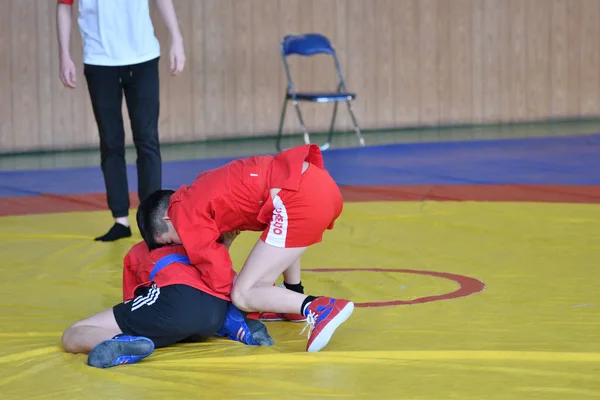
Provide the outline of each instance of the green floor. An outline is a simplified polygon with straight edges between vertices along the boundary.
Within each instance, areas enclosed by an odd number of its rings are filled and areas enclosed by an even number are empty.
[[[585,120],[587,121],[484,126],[478,127],[435,128],[394,130],[370,132],[363,132],[367,145],[377,145],[395,143],[404,143],[471,140],[514,138],[558,136],[590,134],[600,132],[600,120]],[[256,138],[180,144],[162,144],[162,156],[164,161],[206,158],[237,157],[275,152],[275,138]],[[0,155],[0,170],[48,169],[87,166],[98,166],[100,153],[96,150],[78,150],[74,151],[50,152],[26,154]],[[352,133],[340,133],[334,137],[333,148],[355,147],[357,143],[356,136]],[[283,140],[282,146],[287,147],[302,144],[301,134]],[[135,150],[128,147],[126,157],[128,163],[135,163]],[[326,135],[312,135],[313,142],[322,144]]]

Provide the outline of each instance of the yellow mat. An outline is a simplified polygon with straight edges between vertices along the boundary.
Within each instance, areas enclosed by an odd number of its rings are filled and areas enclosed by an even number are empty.
[[[510,203],[360,203],[348,204],[335,230],[327,234],[324,242],[308,251],[302,262],[306,269],[346,269],[342,272],[305,272],[302,282],[310,293],[348,297],[361,304],[435,298],[420,304],[357,308],[350,320],[341,327],[326,350],[312,355],[304,352],[306,336],[298,336],[304,325],[280,322],[267,325],[277,344],[269,348],[253,348],[222,339],[156,350],[154,355],[138,364],[101,370],[85,366],[86,356],[65,354],[60,347],[60,334],[69,324],[121,301],[121,258],[140,237],[109,244],[93,242],[91,234],[101,232],[110,222],[106,213],[77,213],[0,218],[0,251],[4,259],[0,272],[0,400],[49,399],[379,399],[600,399],[600,206]],[[457,281],[433,275],[382,271],[358,271],[354,269],[412,270],[447,273],[484,282],[486,288],[464,297],[442,300],[434,299],[459,290]],[[232,248],[235,265],[241,264],[258,235],[244,232]]]

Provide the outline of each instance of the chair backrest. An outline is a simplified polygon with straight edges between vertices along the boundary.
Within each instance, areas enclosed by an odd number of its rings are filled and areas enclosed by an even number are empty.
[[[288,82],[288,93],[291,93],[295,97],[295,89],[292,80],[290,68],[286,57],[294,54],[302,56],[312,56],[316,54],[328,54],[332,56],[339,81],[338,91],[341,89],[346,90],[344,80],[338,58],[334,48],[329,39],[323,35],[315,33],[308,33],[310,34],[288,35],[283,38],[281,42],[281,47],[282,57]]]
[[[312,33],[311,34],[295,35],[288,35],[284,37],[281,43],[281,50],[284,57],[294,54],[304,56],[310,56],[321,53],[331,54],[335,56],[335,51],[328,38],[320,34]]]

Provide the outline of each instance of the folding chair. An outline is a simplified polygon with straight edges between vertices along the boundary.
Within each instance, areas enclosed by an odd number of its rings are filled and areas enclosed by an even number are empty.
[[[286,73],[288,84],[285,95],[280,121],[276,147],[281,152],[281,141],[287,105],[289,100],[293,101],[303,133],[305,143],[309,145],[310,139],[309,134],[305,126],[299,104],[300,101],[323,103],[335,102],[334,108],[330,125],[327,141],[324,145],[320,146],[321,150],[325,150],[330,147],[337,113],[338,102],[345,101],[352,120],[357,137],[361,146],[366,145],[363,138],[350,102],[356,98],[356,94],[347,92],[344,80],[336,53],[328,38],[322,35],[314,34],[294,35],[286,35],[281,42],[281,51]],[[318,54],[328,54],[332,56],[334,61],[339,81],[337,92],[297,93],[294,88],[287,57],[294,54],[301,56],[312,56]]]

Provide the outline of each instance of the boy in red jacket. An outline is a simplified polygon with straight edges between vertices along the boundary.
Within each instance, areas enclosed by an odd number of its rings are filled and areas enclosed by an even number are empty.
[[[318,351],[326,346],[334,332],[353,312],[354,304],[347,300],[304,295],[300,280],[300,257],[308,247],[321,241],[324,231],[331,229],[342,211],[343,203],[339,188],[325,169],[319,146],[305,145],[282,152],[275,156],[250,157],[236,160],[222,167],[201,173],[190,186],[182,186],[177,191],[163,190],[154,193],[141,203],[138,212],[138,225],[149,248],[170,244],[183,244],[192,264],[212,284],[211,289],[222,296],[231,294],[232,304],[246,312],[259,311],[288,315],[300,314],[311,326],[306,351]],[[235,230],[262,231],[262,234],[244,264],[236,281],[232,285],[234,273],[227,248],[216,241],[222,233]],[[285,288],[273,286],[280,274],[284,275]]]
[[[210,289],[211,284],[200,276],[197,269],[192,267],[182,246],[166,246],[150,251],[144,242],[139,242],[125,256],[123,274],[123,302],[113,307],[74,324],[65,331],[62,338],[64,348],[70,353],[88,353],[88,365],[100,368],[105,368],[123,364],[135,363],[152,354],[154,348],[164,347],[180,342],[199,341],[212,336],[221,336],[250,345],[270,345],[274,343],[262,322],[247,318],[231,304],[229,297],[218,294]],[[237,233],[226,233],[220,240],[227,249],[237,235]]]

